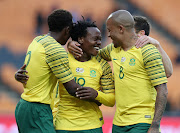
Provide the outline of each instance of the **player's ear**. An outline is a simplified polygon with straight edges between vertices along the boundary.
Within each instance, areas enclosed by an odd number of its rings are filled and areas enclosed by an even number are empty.
[[[117,27],[119,28],[119,32],[122,33],[124,32],[125,28],[124,26],[120,25]]]
[[[145,32],[146,31],[142,30],[137,33],[138,37],[145,35]]]
[[[83,45],[84,39],[83,37],[79,37],[78,40],[78,41],[81,45],[82,43]]]
[[[69,27],[65,27],[65,28],[64,31],[65,29],[65,34],[68,35],[70,34],[70,27],[68,26]]]

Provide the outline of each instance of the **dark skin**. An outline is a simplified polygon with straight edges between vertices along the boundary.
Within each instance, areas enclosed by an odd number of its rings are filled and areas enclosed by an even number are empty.
[[[48,35],[52,37],[58,42],[63,45],[65,45],[70,36],[70,29],[72,29],[68,26],[69,27],[65,27],[61,32],[51,32],[49,31]],[[66,89],[70,95],[75,96],[75,95],[77,88],[81,88],[81,86],[74,81],[74,79],[70,81],[63,84]],[[89,88],[88,86],[87,88]]]
[[[80,48],[82,48],[83,54],[80,58],[77,59],[77,60],[82,62],[87,61],[91,59],[91,56],[96,56],[98,54],[98,50],[101,44],[101,34],[98,28],[94,27],[88,27],[87,30],[87,35],[84,37],[78,38],[78,42],[80,43]],[[82,88],[78,88],[76,94],[76,96],[83,100],[90,99],[88,100],[92,100],[96,98],[98,93],[97,92],[96,90],[92,89]]]
[[[78,60],[83,62],[86,61],[87,61],[92,58],[90,57],[93,55],[97,55],[98,52],[97,47],[99,47],[101,43],[101,34],[99,30],[99,29],[93,27],[89,29],[88,28],[88,33],[86,37],[79,38],[79,40],[81,43],[82,44],[81,47],[84,51],[84,52],[83,56],[79,59]],[[97,101],[95,99],[98,95],[97,91],[89,87],[82,87],[74,81],[74,79],[70,81],[63,84],[66,89],[70,95],[75,96],[83,100],[86,100],[95,102],[99,105],[102,105]],[[26,65],[24,65],[16,72],[15,76],[16,80],[24,84],[26,84],[29,78],[29,76],[27,75],[25,75],[25,73],[29,73],[25,70]],[[84,44],[85,43],[87,44]],[[90,51],[92,52],[89,52]]]
[[[70,27],[69,26],[65,27],[61,32],[52,32],[50,31],[46,34],[52,37],[58,42],[62,45],[65,45],[70,36],[69,31],[70,33]],[[15,77],[16,80],[24,84],[26,84],[29,77],[28,75],[25,75],[25,73],[29,73],[24,69],[26,68],[26,64],[25,64],[16,72]]]

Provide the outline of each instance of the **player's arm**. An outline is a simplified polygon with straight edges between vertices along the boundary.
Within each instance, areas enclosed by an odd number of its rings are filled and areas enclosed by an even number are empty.
[[[58,81],[62,83],[69,94],[73,96],[77,96],[75,94],[77,90],[77,88],[80,88],[81,86],[75,82],[74,77],[72,74],[71,69],[70,71],[68,56],[66,51],[62,48],[57,46],[54,48],[53,47],[55,46],[49,47],[51,48],[46,49],[46,61],[52,71],[58,80]]]
[[[91,98],[91,100],[95,100],[107,106],[111,106],[110,107],[114,106],[115,102],[115,97],[114,82],[112,74],[112,71],[110,65],[106,62],[104,61],[103,65],[102,63],[103,69],[102,67],[103,71],[103,74],[100,80],[101,88],[102,86],[102,91],[97,91],[93,89],[89,90],[83,89],[85,88],[78,89],[78,91],[76,93],[77,97],[79,97],[81,99],[85,100],[89,100],[90,96]]]
[[[100,81],[102,89],[102,91],[98,91],[98,96],[96,97],[96,101],[97,100],[101,103],[107,106],[111,106],[110,107],[114,106],[115,102],[115,92],[114,81],[111,68],[109,64],[105,61],[102,65],[102,67],[103,73],[101,78]]]
[[[110,53],[111,53],[113,46],[113,44],[110,44],[108,45],[99,51],[98,55],[103,58],[103,59],[107,61],[111,61]]]
[[[160,53],[155,47],[150,44],[146,45],[142,48],[142,54],[145,68],[147,72],[152,84],[155,88],[157,92],[156,100],[155,104],[155,108],[154,117],[150,128],[149,129],[148,133],[149,133],[152,131],[156,131],[158,132],[161,119],[164,112],[167,100],[167,96],[168,92],[166,84],[167,82],[167,80],[164,68],[162,61],[162,59]]]
[[[165,83],[163,84],[162,84],[155,86],[155,88],[157,92],[155,107],[155,111],[153,120],[150,128],[148,132],[149,133],[153,132],[154,131],[158,131],[160,126],[160,122],[163,115],[163,113],[165,109],[167,100],[167,96],[168,92],[166,83]]]
[[[159,45],[156,45],[157,50],[158,49],[162,56],[162,59],[166,74],[167,78],[168,78],[172,75],[173,71],[173,68],[172,63],[169,57],[162,47],[161,47],[160,43],[156,43]]]
[[[67,46],[68,51],[76,58],[77,58],[81,57],[83,53],[81,48],[79,47],[80,45],[78,42],[74,41],[70,41]],[[112,51],[113,44],[110,44],[104,48],[100,50],[98,54],[104,59],[107,61],[111,61],[110,55],[111,49]]]
[[[137,48],[144,46],[146,44],[150,43],[154,45],[159,51],[161,53],[162,59],[166,74],[167,78],[169,78],[172,74],[173,70],[172,63],[169,57],[162,47],[161,46],[159,42],[155,39],[145,35],[143,36],[142,36],[137,40],[136,44],[135,44]]]

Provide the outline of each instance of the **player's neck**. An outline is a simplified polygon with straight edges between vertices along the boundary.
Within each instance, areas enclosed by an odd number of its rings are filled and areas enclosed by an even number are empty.
[[[87,61],[91,59],[91,55],[87,55],[87,54],[83,52],[83,54],[80,58],[76,59],[81,62],[83,62]]]
[[[120,47],[122,47],[124,51],[126,51],[130,49],[134,46],[135,46],[135,44],[137,40],[137,36],[131,36],[133,37],[129,39]]]
[[[47,35],[52,37],[58,42],[61,44],[61,37],[62,39],[61,35],[62,36],[61,32],[53,32],[49,31],[47,34]]]

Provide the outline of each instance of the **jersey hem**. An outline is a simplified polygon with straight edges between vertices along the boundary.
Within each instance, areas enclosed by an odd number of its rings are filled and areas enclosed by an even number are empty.
[[[151,121],[141,121],[137,122],[125,123],[124,124],[122,123],[113,122],[114,125],[119,126],[127,126],[136,124],[140,123],[144,123],[151,124],[152,123],[152,119]]]
[[[94,129],[102,127],[103,123],[101,126],[96,126],[88,128],[73,128],[69,127],[65,128],[57,128],[54,130],[62,130],[73,131],[86,130]]]

